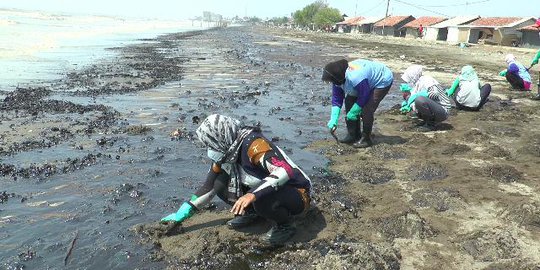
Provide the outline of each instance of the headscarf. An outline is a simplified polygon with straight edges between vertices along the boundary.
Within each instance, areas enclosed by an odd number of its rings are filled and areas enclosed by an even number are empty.
[[[507,54],[505,58],[506,63],[509,64],[513,62],[515,62],[516,59],[514,55],[512,54]]]
[[[231,179],[229,186],[229,191],[235,193],[238,198],[242,195],[239,173],[240,169],[237,161],[242,143],[247,136],[253,131],[259,130],[259,128],[246,126],[239,120],[227,116],[216,114],[212,114],[203,121],[196,131],[198,138],[208,149],[208,156],[216,163],[221,166],[230,175]]]
[[[346,59],[342,59],[337,61],[329,63],[324,67],[322,76],[322,80],[325,81],[329,81],[335,84],[336,85],[341,85],[345,83],[345,74],[348,67],[348,62]]]
[[[405,82],[413,86],[415,85],[422,75],[423,71],[423,66],[419,65],[412,65],[406,69],[401,77]]]
[[[479,80],[476,72],[472,66],[468,65],[466,66],[464,66],[461,71],[460,80],[467,81]]]
[[[235,163],[238,157],[242,141],[256,128],[250,127],[246,127],[241,121],[224,115],[212,114],[205,119],[197,129],[196,133],[200,141],[211,150],[216,151],[222,154],[221,159],[215,162],[219,164],[226,163]]]

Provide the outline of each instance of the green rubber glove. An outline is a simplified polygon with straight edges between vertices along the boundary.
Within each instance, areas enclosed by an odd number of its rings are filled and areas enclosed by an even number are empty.
[[[181,222],[185,220],[193,215],[195,211],[195,209],[192,204],[188,203],[189,202],[184,202],[181,206],[176,213],[169,214],[169,215],[161,219],[162,224],[163,223],[170,222]],[[193,194],[192,198],[194,197],[196,198],[195,194],[194,196]]]
[[[354,103],[354,104],[347,114],[347,120],[354,121],[358,120],[358,116],[361,115],[362,111],[362,108],[356,103]]]
[[[341,110],[341,108],[336,106],[332,106],[331,115],[331,117],[327,125],[327,126],[330,130],[336,127],[337,127],[339,117]]]
[[[533,66],[539,63],[540,57],[540,50],[539,50],[536,55],[534,59],[532,60],[531,65],[532,66]]]
[[[404,83],[400,85],[400,91],[403,92],[410,92],[412,89],[408,84]]]
[[[507,71],[508,70],[504,70],[500,72],[499,75],[500,76],[504,77],[505,75],[506,77]]]
[[[407,101],[404,100],[401,104],[401,107],[407,106]]]
[[[400,112],[405,113],[407,113],[411,111],[412,110],[411,107],[406,104],[400,108]]]
[[[459,85],[460,81],[459,76],[453,83],[453,84],[450,89],[447,89],[446,92],[447,96],[451,97],[452,96]]]
[[[428,95],[427,91],[421,91],[419,92],[418,92],[414,94],[412,94],[409,98],[407,102],[407,106],[410,107],[417,97],[421,96],[428,97]]]

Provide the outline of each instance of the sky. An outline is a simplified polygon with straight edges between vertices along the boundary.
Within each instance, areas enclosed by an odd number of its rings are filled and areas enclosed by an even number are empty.
[[[209,11],[228,17],[241,16],[255,16],[261,18],[267,18],[287,16],[313,2],[314,0],[198,0],[61,0],[0,0],[0,8],[44,11],[51,12],[129,17],[173,19],[186,19],[201,16],[203,11]],[[455,16],[462,15],[499,16],[540,17],[540,9],[539,0],[511,0],[512,8],[508,7],[510,0],[390,0],[389,14],[400,15],[427,16]],[[329,6],[339,9],[343,13],[349,16],[385,16],[387,0],[326,0]]]

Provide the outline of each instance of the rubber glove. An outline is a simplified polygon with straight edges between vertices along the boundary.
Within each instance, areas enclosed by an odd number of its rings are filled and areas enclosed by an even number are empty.
[[[460,77],[456,78],[454,82],[453,83],[453,84],[450,89],[447,89],[446,92],[447,96],[451,97],[454,93],[455,91],[458,87],[460,82],[460,78],[458,78]]]
[[[404,100],[401,104],[401,107],[407,106],[407,101]]]
[[[404,83],[400,85],[400,91],[405,92],[410,92],[412,89],[408,84]]]
[[[331,115],[331,117],[327,125],[327,127],[331,130],[336,127],[337,127],[339,117],[341,110],[341,108],[336,106],[332,106]]]
[[[405,113],[407,113],[411,111],[412,110],[411,107],[406,104],[400,108],[400,112]]]
[[[176,213],[169,214],[169,215],[161,219],[162,224],[163,223],[170,222],[181,222],[185,220],[193,215],[195,211],[195,209],[192,204],[188,202],[184,202],[181,206]],[[194,194],[191,199],[195,198],[197,198]]]
[[[539,63],[540,57],[540,50],[539,50],[536,55],[532,62],[531,63],[531,67]]]
[[[354,104],[347,114],[347,120],[354,121],[358,120],[358,116],[361,115],[362,111],[362,108],[356,103],[354,103]]]
[[[421,91],[411,95],[408,100],[407,102],[407,106],[410,107],[413,102],[414,102],[417,97],[421,96],[428,97],[428,95],[427,91],[423,90],[425,91]]]
[[[500,76],[504,77],[505,75],[506,77],[507,71],[508,70],[504,70],[500,72],[499,75]]]

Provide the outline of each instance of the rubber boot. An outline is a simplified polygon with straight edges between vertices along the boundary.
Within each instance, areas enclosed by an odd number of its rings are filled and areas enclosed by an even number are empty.
[[[232,229],[236,229],[245,227],[250,225],[258,221],[260,218],[253,209],[252,207],[249,207],[246,211],[244,215],[238,215],[236,216],[232,219],[227,222],[227,225]]]
[[[262,238],[263,241],[268,243],[273,246],[278,246],[282,245],[288,240],[296,233],[296,229],[294,225],[291,223],[287,223],[285,224],[277,225],[271,228]]]
[[[346,120],[347,133],[346,137],[340,140],[341,143],[348,144],[352,144],[356,142],[360,139],[361,134],[360,133],[360,120]]]
[[[371,128],[364,128],[364,130],[362,134],[361,139],[357,142],[353,144],[353,147],[358,148],[365,148],[370,147],[374,144],[373,143],[371,139]]]
[[[537,86],[539,88],[537,88],[538,90],[537,94],[530,99],[535,100],[540,100],[540,79],[539,77],[539,82]]]

